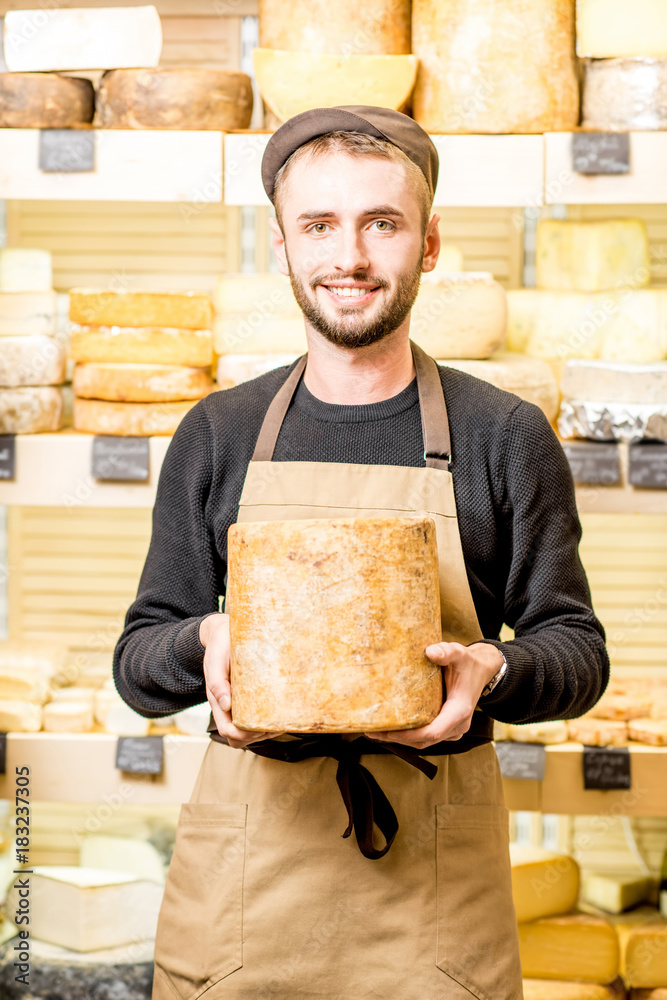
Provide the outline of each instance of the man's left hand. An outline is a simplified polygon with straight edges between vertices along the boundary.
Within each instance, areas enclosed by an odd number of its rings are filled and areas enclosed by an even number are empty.
[[[443,680],[446,693],[446,699],[439,714],[431,723],[419,729],[364,733],[371,739],[401,744],[421,750],[445,740],[459,740],[470,728],[474,710],[484,688],[502,666],[503,656],[498,647],[485,643],[478,643],[468,646],[453,642],[442,642],[427,647],[425,651],[429,659],[443,667]]]

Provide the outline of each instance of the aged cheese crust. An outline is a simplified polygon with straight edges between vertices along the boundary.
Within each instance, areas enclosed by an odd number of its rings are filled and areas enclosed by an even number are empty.
[[[667,719],[643,718],[635,718],[628,722],[628,731],[630,739],[647,744],[657,746],[667,746]]]
[[[488,382],[498,388],[514,393],[523,399],[540,407],[549,421],[553,421],[558,413],[559,395],[558,384],[550,366],[540,359],[528,358],[523,355],[502,352],[485,360],[442,360],[438,359],[438,363],[458,370]]]
[[[60,385],[65,381],[66,367],[66,351],[64,345],[53,337],[36,335],[37,336],[5,336],[0,339],[0,387]]]
[[[103,75],[98,88],[96,103],[96,125],[101,128],[142,129],[178,129],[219,130],[248,129],[252,115],[253,97],[250,77],[245,73],[203,68],[171,69],[122,69],[109,71]]]
[[[537,133],[572,129],[577,124],[579,112],[579,94],[574,55],[574,0],[413,0],[413,53],[421,60],[413,99],[414,118],[429,132],[473,133]]]
[[[58,430],[62,427],[63,404],[62,389],[50,386],[41,387],[0,388],[0,434],[53,432]]]
[[[308,52],[316,55],[327,53],[339,55],[352,54],[410,54],[410,0],[364,0],[363,5],[356,0],[340,0],[335,4],[322,0],[292,0],[287,4],[282,0],[259,0],[260,47]]]
[[[208,369],[166,365],[153,365],[122,363],[88,363],[76,365],[72,382],[75,396],[109,401],[150,402],[167,402],[201,398],[211,390],[213,383]]]
[[[591,130],[614,131],[642,131],[667,129],[667,59],[627,58],[594,60],[585,64],[583,87],[583,127]]]
[[[410,330],[411,339],[434,358],[461,359],[486,359],[501,346],[506,335],[507,317],[507,303],[505,290],[486,273],[464,272],[459,275],[432,272],[423,276],[418,296],[412,311]]]
[[[162,327],[197,330],[210,330],[212,319],[212,304],[209,295],[194,293],[167,293],[131,291],[114,291],[71,289],[70,294],[70,307],[69,318],[74,323],[84,325],[130,327]]]
[[[204,367],[212,362],[212,336],[210,330],[187,330],[170,328],[87,326],[73,324],[70,331],[70,356],[78,362],[122,363],[180,365],[191,367]]]
[[[534,978],[582,980],[592,982],[611,982],[619,973],[619,947],[617,935],[613,926],[603,918],[586,914],[569,914],[539,919],[533,922],[519,923],[519,944],[522,968],[525,975]]]
[[[195,405],[196,401],[187,401],[156,403],[124,402],[113,402],[79,398],[75,398],[73,412],[74,429],[80,432],[105,435],[128,436],[167,436],[173,434],[184,415]]]
[[[428,517],[399,517],[240,523],[231,526],[228,537],[229,582],[227,596],[232,642],[231,676],[233,721],[241,728],[258,731],[321,732],[357,732],[414,728],[430,722],[442,707],[442,675],[423,653],[426,646],[441,639],[437,552],[434,522]]]
[[[584,717],[568,721],[568,732],[570,740],[592,746],[616,746],[625,744],[628,739],[628,727],[626,721],[600,719],[588,717]]]
[[[0,128],[67,128],[92,122],[94,111],[94,88],[90,80],[50,74],[18,73],[0,73]]]

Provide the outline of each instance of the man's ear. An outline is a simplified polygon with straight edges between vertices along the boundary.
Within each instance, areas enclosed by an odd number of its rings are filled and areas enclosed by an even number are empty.
[[[439,214],[434,214],[428,224],[425,236],[424,247],[424,256],[422,266],[422,272],[428,272],[435,269],[441,245],[441,240],[438,225],[440,218]]]
[[[278,223],[275,219],[269,219],[269,223],[271,230],[271,243],[276,260],[279,272],[284,275],[289,275],[289,269],[285,249],[285,239],[281,229]]]

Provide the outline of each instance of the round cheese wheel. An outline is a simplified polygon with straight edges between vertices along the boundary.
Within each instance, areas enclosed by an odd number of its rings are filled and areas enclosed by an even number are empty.
[[[0,434],[10,434],[52,432],[60,430],[63,416],[63,397],[61,388],[49,386],[33,387],[0,388]]]
[[[333,4],[325,0],[291,0],[287,4],[282,0],[259,0],[259,18],[260,46],[274,49],[297,50],[314,54],[358,55],[405,54],[410,53],[410,0],[366,0],[361,4],[356,0],[340,0]]]
[[[54,732],[89,732],[93,727],[94,720],[93,713],[93,707],[91,701],[78,701],[56,700],[44,706],[42,718],[42,726],[45,731]]]
[[[417,299],[413,307],[410,329],[411,338],[434,358],[467,359],[487,358],[501,346],[505,337],[507,321],[506,291],[488,273],[462,272],[458,274],[446,274],[435,271],[423,275]]]
[[[234,523],[228,531],[229,581],[226,608],[230,616],[232,717],[238,727],[258,731],[321,732],[358,732],[419,727],[434,719],[442,705],[442,676],[423,652],[427,645],[441,640],[437,552],[434,521],[428,517],[399,517],[296,520],[285,522]]]
[[[439,364],[459,370],[489,383],[500,389],[514,393],[523,399],[540,407],[549,421],[553,421],[558,414],[559,394],[558,384],[550,365],[543,360],[526,357],[520,354],[500,353],[486,360],[438,360]]]
[[[204,68],[170,69],[117,69],[106,72],[101,78],[96,101],[96,125],[101,128],[144,129],[176,129],[221,130],[244,129],[249,127],[252,113],[253,97],[251,79],[246,73]]]
[[[209,369],[167,365],[153,365],[126,363],[88,363],[75,365],[72,385],[76,396],[111,401],[148,402],[167,402],[202,398],[212,389],[212,381]]]
[[[115,402],[78,398],[74,398],[73,422],[75,431],[93,434],[120,436],[168,436],[173,434],[184,415],[195,405],[195,401],[184,401],[159,403]]]
[[[258,377],[276,368],[288,365],[295,361],[299,356],[298,354],[251,354],[247,355],[228,355],[219,357],[217,365],[217,382],[220,388],[229,388],[243,383]]]
[[[191,330],[209,330],[211,325],[213,310],[209,294],[193,292],[159,292],[123,290],[93,290],[74,288],[69,291],[69,319],[76,324],[117,327],[161,327]]]
[[[65,381],[66,369],[66,347],[52,336],[35,335],[33,336],[5,336],[0,338],[0,387],[60,385]]]
[[[73,324],[70,330],[70,355],[76,362],[116,362],[146,364],[184,365],[192,367],[204,367],[212,362],[212,333],[208,330],[192,330],[154,327],[84,326]]]
[[[570,129],[577,125],[579,110],[579,93],[574,54],[574,0],[413,0],[412,51],[420,58],[420,68],[413,98],[413,115],[427,131],[458,133],[537,133]]]
[[[667,59],[631,58],[616,58],[587,61],[584,67],[583,94],[583,128],[602,131],[657,130],[667,129]]]
[[[89,80],[48,73],[0,73],[0,128],[67,128],[92,122],[94,110],[94,86]]]

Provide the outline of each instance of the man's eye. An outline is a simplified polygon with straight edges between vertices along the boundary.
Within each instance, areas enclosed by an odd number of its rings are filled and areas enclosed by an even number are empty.
[[[375,224],[379,231],[388,231],[392,228],[391,223],[386,220],[376,220]]]
[[[313,229],[316,233],[321,234],[327,230],[327,224],[321,223],[316,223],[313,227]]]

